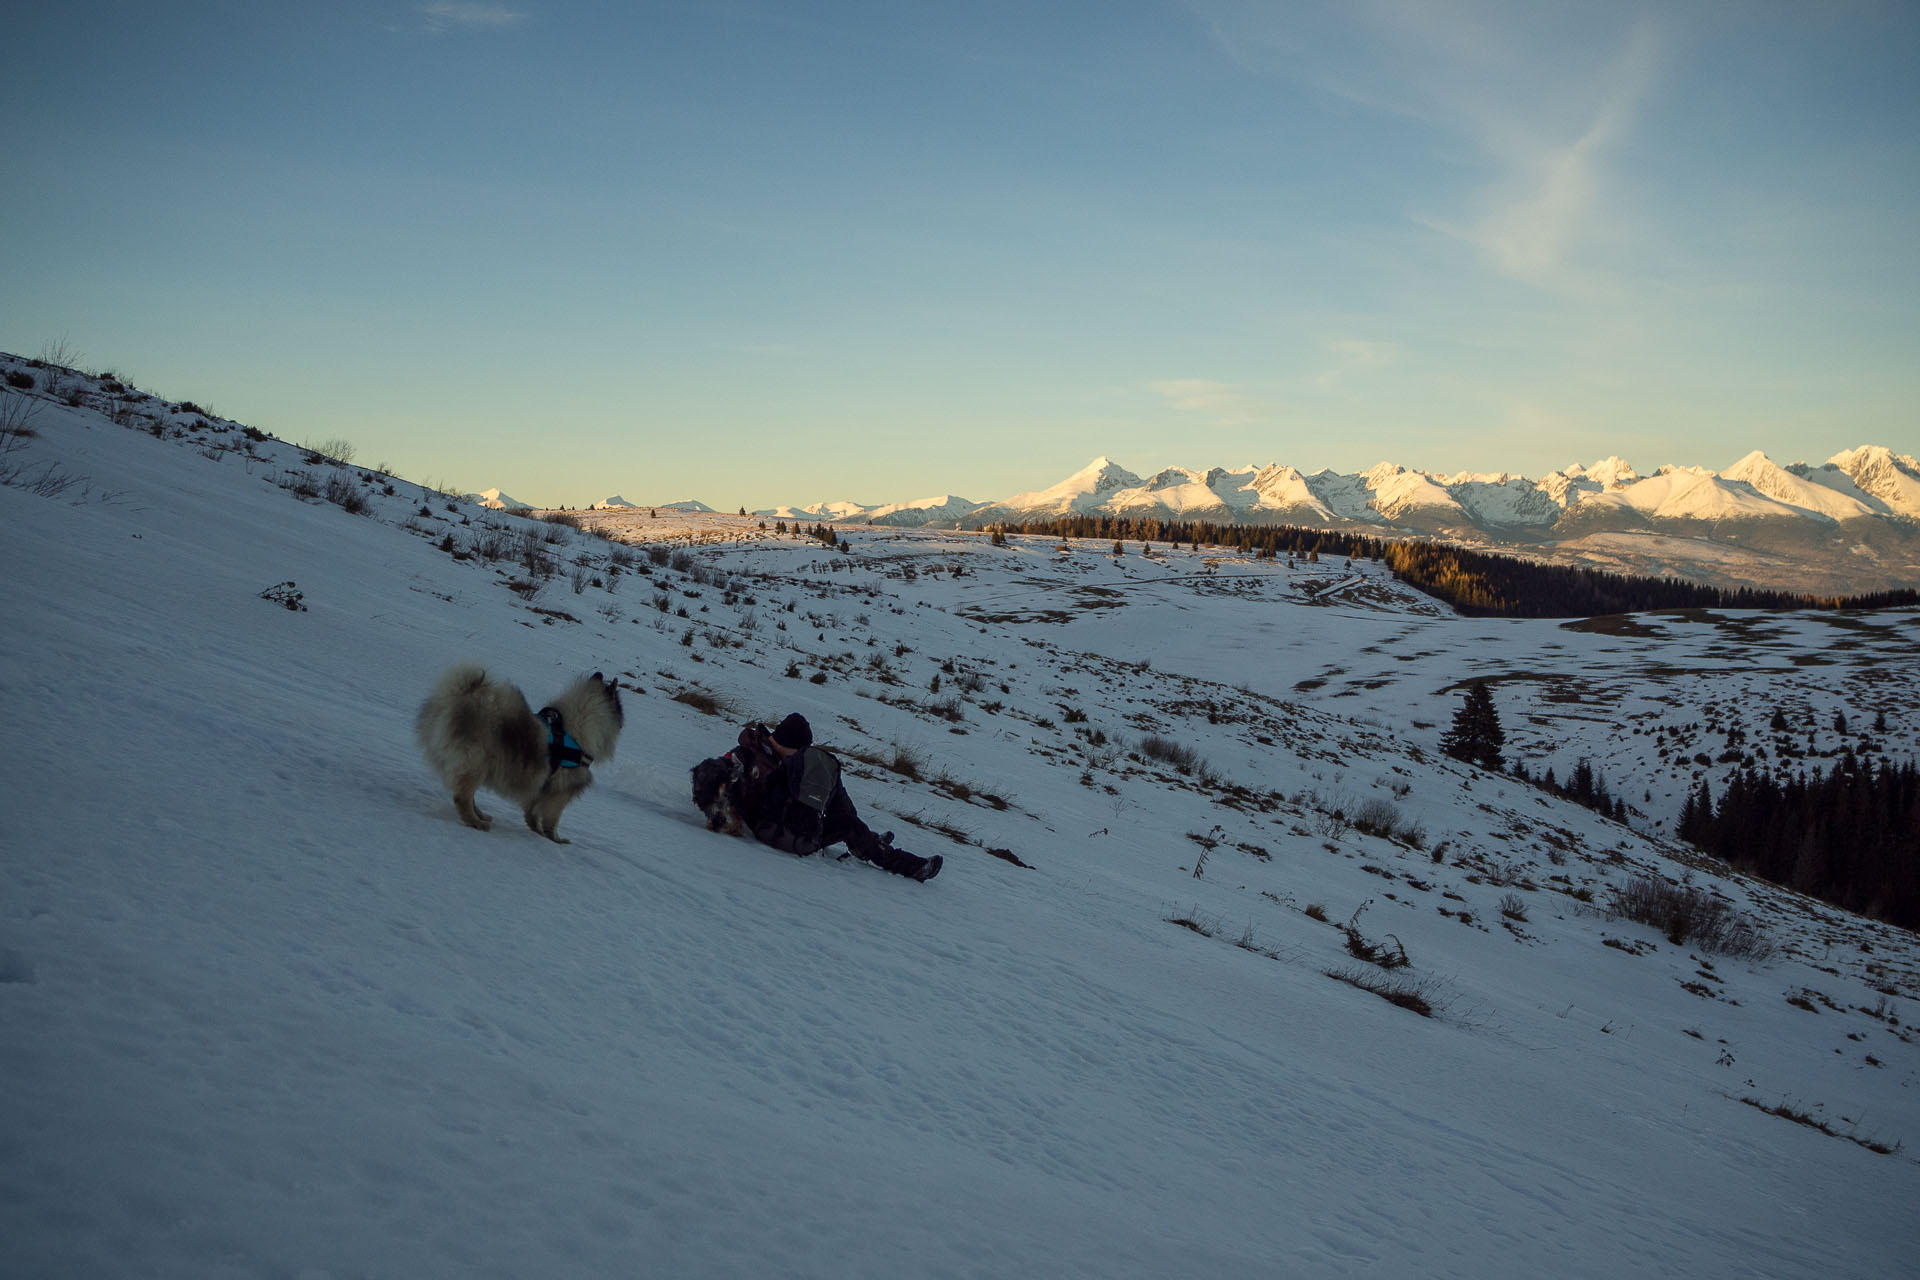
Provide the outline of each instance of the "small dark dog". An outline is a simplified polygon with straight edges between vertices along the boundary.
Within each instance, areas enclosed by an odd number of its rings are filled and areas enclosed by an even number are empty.
[[[744,766],[732,751],[721,756],[701,761],[691,769],[694,803],[704,813],[708,830],[735,836],[746,834],[746,824],[741,811],[741,787],[745,772]]]

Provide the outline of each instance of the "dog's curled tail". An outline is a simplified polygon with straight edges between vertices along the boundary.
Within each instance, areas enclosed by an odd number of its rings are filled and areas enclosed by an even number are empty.
[[[484,667],[476,663],[462,663],[449,668],[435,685],[434,696],[436,700],[470,696],[488,684],[489,678]]]

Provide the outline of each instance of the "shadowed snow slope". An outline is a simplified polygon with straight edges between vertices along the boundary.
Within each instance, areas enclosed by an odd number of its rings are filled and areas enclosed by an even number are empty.
[[[1889,1276],[1912,1265],[1920,1169],[1860,1144],[1920,1140],[1920,1052],[1905,1021],[1920,989],[1912,936],[1704,869],[1687,873],[1764,927],[1777,952],[1766,962],[1700,955],[1584,905],[1636,874],[1685,874],[1663,842],[1436,755],[1452,620],[1372,567],[1109,555],[1103,547],[859,528],[844,556],[719,515],[579,513],[589,524],[674,532],[692,567],[356,470],[315,470],[292,448],[146,400],[128,430],[86,407],[42,405],[15,461],[74,484],[1,486],[6,801],[0,824],[0,1235],[7,1277],[1206,1276]],[[494,797],[491,833],[463,828],[412,744],[413,707],[445,665],[473,658],[522,686],[536,707],[574,675],[601,669],[622,682],[628,723],[618,754],[546,843]],[[825,856],[801,860],[705,831],[687,798],[687,766],[731,743],[738,719],[796,709],[846,754],[848,787],[871,821],[948,868],[924,886]],[[1632,638],[1473,623],[1460,650],[1546,671]],[[1331,662],[1401,646],[1426,666],[1399,706],[1314,698]],[[1331,969],[1414,981],[1436,1005],[1427,1019],[1325,975]],[[487,555],[493,529],[546,535],[556,574]],[[1373,970],[1308,905],[1410,955],[1411,969]],[[1360,833],[1345,821],[1370,800],[1394,812],[1399,839]],[[1151,729],[1210,761],[1184,774],[1146,749]],[[365,515],[315,497],[336,480],[365,497]],[[917,755],[927,782],[861,762]],[[1527,691],[1501,686],[1502,710],[1519,730]],[[1836,1137],[1745,1103],[1804,1111]]]

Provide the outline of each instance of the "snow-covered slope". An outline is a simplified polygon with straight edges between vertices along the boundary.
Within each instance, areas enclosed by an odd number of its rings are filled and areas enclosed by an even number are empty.
[[[1781,467],[1760,451],[1753,451],[1731,467],[1720,473],[1722,479],[1748,484],[1758,493],[1791,507],[1835,520],[1866,518],[1885,510],[1803,478]]]
[[[1652,754],[1682,728],[1761,714],[1776,695],[1819,708],[1885,699],[1891,742],[1914,743],[1914,676],[1874,656],[1912,641],[1913,613],[1859,619],[1665,618],[1612,631],[1453,619],[1369,564],[1248,562],[1199,551],[1114,558],[1103,545],[852,528],[844,556],[730,516],[579,512],[588,528],[673,529],[673,542],[638,549],[468,504],[143,400],[102,413],[46,403],[0,463],[9,606],[0,612],[8,797],[0,815],[0,1239],[7,1276],[567,1276],[1901,1275],[1919,1244],[1920,1165],[1887,1147],[1920,1135],[1920,950],[1912,936],[1681,860],[1666,843],[1433,752],[1457,679],[1488,674],[1515,738]],[[543,700],[574,674],[600,669],[622,682],[629,728],[552,845],[507,819],[485,834],[461,826],[411,743],[411,709],[442,668],[473,657]],[[705,831],[687,799],[687,765],[731,743],[737,719],[796,709],[843,755],[862,811],[949,868],[925,886],[824,857],[798,860]],[[1765,961],[1700,954],[1596,908],[1633,875],[1685,876],[1759,922],[1777,950]],[[1329,971],[1424,992],[1430,1019],[1327,976]],[[552,573],[490,550],[529,529],[552,538]],[[1352,956],[1342,923],[1412,961],[1385,971]],[[1350,825],[1364,804],[1393,816],[1393,839]],[[1192,750],[1185,772],[1151,737]]]
[[[1823,472],[1836,472],[1846,477],[1857,489],[1882,503],[1894,514],[1920,519],[1920,462],[1910,455],[1897,455],[1882,446],[1863,446],[1839,453],[1830,458],[1820,472],[1806,472],[1809,479],[1824,481]]]
[[[901,503],[879,506],[869,510],[866,518],[872,524],[911,527],[955,523],[980,506],[978,502],[951,494],[944,494]]]
[[[1093,460],[1079,471],[1049,488],[1017,494],[1003,503],[984,506],[971,514],[970,520],[985,522],[1006,518],[1030,519],[1101,511],[1111,496],[1139,488],[1142,482],[1139,477],[1103,456]]]

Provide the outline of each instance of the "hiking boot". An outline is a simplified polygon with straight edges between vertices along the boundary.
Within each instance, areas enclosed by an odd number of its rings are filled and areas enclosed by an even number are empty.
[[[923,883],[938,875],[943,865],[944,859],[942,855],[935,855],[930,858],[924,859],[920,868],[910,874],[911,878]]]

